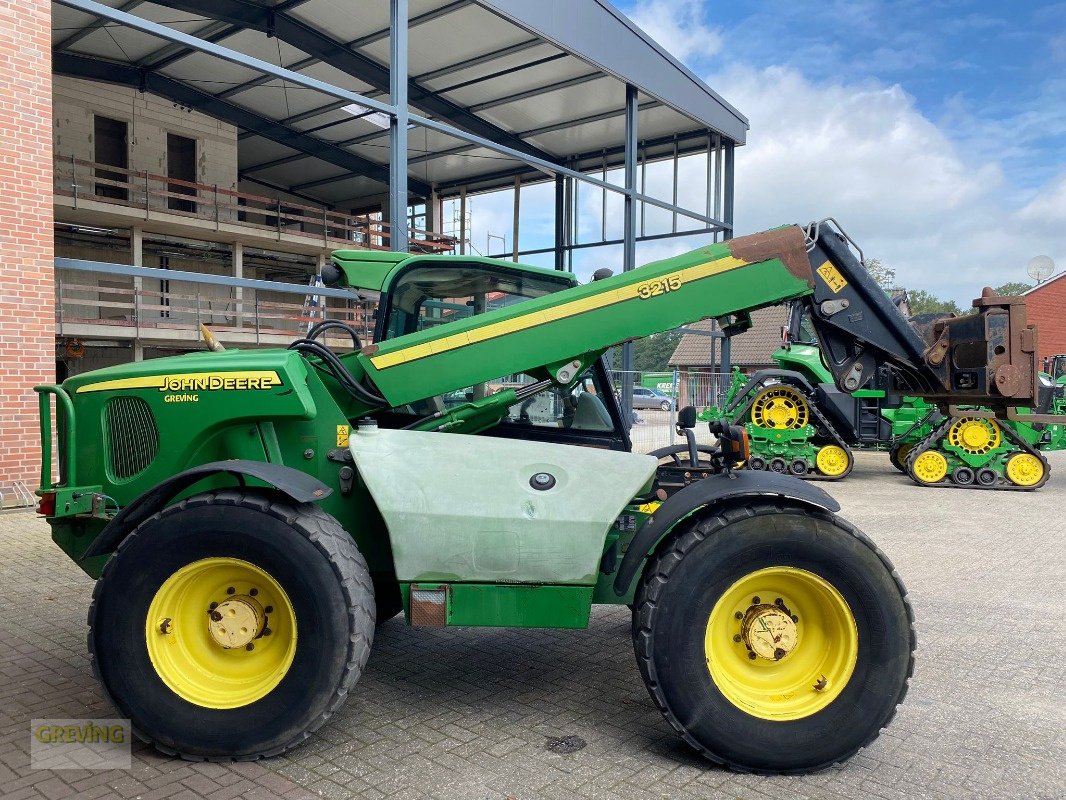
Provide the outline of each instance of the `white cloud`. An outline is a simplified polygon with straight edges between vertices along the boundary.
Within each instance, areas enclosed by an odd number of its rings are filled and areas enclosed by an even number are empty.
[[[717,53],[722,47],[722,36],[718,30],[706,25],[703,21],[701,0],[643,0],[628,14],[634,23],[676,58],[683,61],[695,56],[706,57]]]
[[[736,151],[736,222],[738,234],[834,216],[867,253],[895,269],[899,282],[968,304],[985,286],[1026,279],[1025,267],[1032,255],[1051,255],[1060,271],[1066,269],[1066,163],[1059,166],[1058,174],[1035,189],[1021,189],[1008,182],[991,146],[978,153],[919,112],[912,98],[897,85],[843,80],[828,84],[812,82],[793,69],[735,67],[706,81],[751,118],[750,142]],[[550,245],[552,206],[550,184],[537,194],[523,190],[523,247]],[[487,232],[510,234],[511,194],[473,197],[475,245],[483,251]],[[704,206],[704,169],[701,157],[683,160],[678,198],[682,205],[701,211]],[[599,190],[583,189],[579,217],[581,242],[599,238],[601,226]],[[604,247],[575,252],[574,263],[578,273],[585,276],[602,265],[621,271],[620,247]],[[638,246],[638,264],[698,247],[698,239],[654,241]],[[648,169],[648,194],[669,199],[671,170],[665,167]],[[621,234],[621,200],[610,194],[608,206],[608,239]],[[669,230],[669,214],[648,208],[648,234]],[[529,260],[548,265],[551,256]]]
[[[968,303],[983,286],[1025,279],[1025,265],[1034,254],[1047,253],[1066,269],[1066,171],[1033,193],[1026,205],[1012,208],[1010,198],[1018,196],[1006,182],[1001,167],[990,159],[967,159],[953,140],[917,110],[912,99],[899,87],[873,83],[816,85],[791,69],[777,67],[760,70],[738,67],[707,81],[751,118],[749,144],[737,150],[737,229],[741,233],[790,222],[802,222],[834,215],[867,252],[896,269],[899,281]]]

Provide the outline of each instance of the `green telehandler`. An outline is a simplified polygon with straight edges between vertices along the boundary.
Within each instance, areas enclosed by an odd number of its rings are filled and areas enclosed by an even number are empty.
[[[377,624],[402,611],[408,625],[586,628],[593,603],[631,606],[636,666],[666,720],[688,744],[714,763],[753,772],[799,772],[840,762],[874,739],[905,696],[916,642],[904,585],[884,554],[860,531],[836,515],[839,505],[819,488],[785,475],[732,469],[748,457],[744,431],[724,424],[704,474],[633,453],[601,357],[610,346],[705,318],[741,325],[752,309],[796,299],[808,305],[837,383],[850,389],[869,384],[942,402],[983,404],[1004,415],[1035,396],[1034,334],[1017,300],[987,296],[977,315],[947,322],[932,345],[922,341],[866,274],[842,235],[826,223],[741,237],[581,286],[570,274],[489,259],[341,251],[322,274],[333,285],[382,293],[373,343],[338,321],[322,322],[288,348],[197,353],[111,367],[40,387],[42,470],[39,506],[58,545],[97,581],[89,612],[90,661],[107,694],[138,735],[162,751],[193,759],[252,759],[282,752],[309,737],[357,686]],[[329,335],[351,337],[350,353],[326,347]],[[691,435],[695,409],[679,414],[681,429]],[[57,433],[58,478],[53,480],[53,430]]]

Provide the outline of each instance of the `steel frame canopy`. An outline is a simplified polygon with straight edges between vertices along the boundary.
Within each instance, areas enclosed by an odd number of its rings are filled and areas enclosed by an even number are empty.
[[[61,74],[134,86],[229,122],[240,128],[240,177],[330,205],[357,205],[360,198],[381,197],[390,186],[390,220],[406,215],[407,194],[438,198],[556,177],[560,204],[574,180],[624,195],[634,214],[638,202],[662,208],[699,226],[727,236],[732,232],[732,148],[745,140],[747,120],[603,0],[389,0],[340,6],[333,0],[106,0],[56,0],[54,15],[54,71]],[[633,164],[708,150],[707,206],[699,212],[659,199],[638,192]],[[604,178],[617,167],[633,180],[622,187]],[[558,230],[556,249],[568,247],[566,231]]]

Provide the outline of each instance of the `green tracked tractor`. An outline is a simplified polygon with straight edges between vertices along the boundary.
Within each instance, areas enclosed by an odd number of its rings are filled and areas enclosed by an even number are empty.
[[[905,397],[899,408],[882,412],[892,424],[893,442],[889,457],[893,465],[921,485],[1023,490],[1036,489],[1045,484],[1051,471],[1043,452],[1066,449],[1066,382],[1055,384],[1049,374],[1041,373],[1037,409],[1022,409],[1022,413],[1036,413],[1044,416],[1044,421],[997,420],[982,407],[959,407],[955,416],[945,417],[936,406],[912,397]]]
[[[669,725],[709,761],[749,771],[797,772],[840,762],[874,739],[903,699],[913,667],[914,629],[905,589],[881,549],[838,515],[839,505],[816,486],[776,473],[732,470],[748,456],[744,430],[718,423],[719,443],[698,471],[634,454],[601,357],[610,346],[709,317],[735,323],[759,307],[798,299],[806,305],[839,386],[905,392],[937,402],[981,404],[1003,415],[1035,398],[1034,331],[1024,323],[1024,305],[988,301],[979,314],[946,323],[933,356],[866,274],[841,234],[822,223],[737,238],[582,286],[570,274],[481,258],[337,252],[323,275],[329,284],[382,293],[373,343],[338,321],[321,323],[288,348],[200,353],[117,366],[40,387],[42,450],[40,508],[58,545],[97,582],[88,616],[90,661],[110,699],[140,737],[163,751],[192,759],[252,759],[282,752],[308,738],[356,688],[379,624],[399,613],[409,626],[587,627],[593,603],[632,607],[632,640],[640,674]],[[691,407],[679,415],[686,434],[695,421]],[[57,433],[58,479],[53,478],[53,430]]]

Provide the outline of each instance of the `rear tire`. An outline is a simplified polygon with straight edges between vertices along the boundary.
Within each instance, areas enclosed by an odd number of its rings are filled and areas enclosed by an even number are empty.
[[[650,694],[671,726],[708,760],[739,770],[767,773],[809,772],[843,761],[872,741],[889,722],[905,696],[912,670],[915,639],[911,609],[904,587],[888,561],[864,534],[832,514],[802,506],[757,502],[721,509],[717,515],[704,517],[665,542],[646,569],[634,603],[633,636],[638,665]],[[732,610],[721,605],[752,581],[761,581],[758,602],[772,605],[784,596],[798,632],[790,653],[757,658],[740,633],[750,616],[735,622]],[[810,659],[813,681],[786,687],[764,682],[790,663],[805,667]],[[832,588],[808,592],[776,576],[803,576],[801,583]],[[839,638],[818,631],[833,631],[832,620],[851,617],[855,627],[841,627]],[[841,601],[827,610],[819,605],[820,592]],[[740,692],[722,675],[725,668],[740,676]],[[823,671],[839,680],[818,690]],[[753,680],[745,687],[746,669],[752,669]],[[728,629],[716,627],[716,620],[728,620]],[[757,612],[744,636],[753,631]]]
[[[198,495],[169,507],[139,525],[108,562],[95,589],[90,609],[88,644],[94,671],[120,714],[130,719],[137,735],[163,752],[197,760],[247,760],[277,754],[303,741],[332,715],[358,680],[369,655],[374,629],[374,593],[366,564],[353,541],[336,520],[312,504],[295,505],[258,491],[224,490]],[[251,606],[262,600],[259,634],[249,642],[233,647],[220,645],[208,626],[211,610],[230,599]],[[248,695],[246,675],[249,669],[264,688]],[[163,607],[166,625],[155,619]]]

